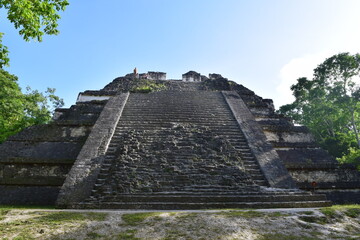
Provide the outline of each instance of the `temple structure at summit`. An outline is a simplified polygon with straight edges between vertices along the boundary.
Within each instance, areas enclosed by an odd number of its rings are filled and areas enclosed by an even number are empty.
[[[353,165],[341,165],[325,151],[319,147],[306,127],[294,125],[290,119],[275,113],[272,100],[259,97],[252,91],[217,74],[211,74],[207,77],[193,71],[183,74],[182,80],[167,80],[164,72],[139,73],[135,72],[115,79],[101,90],[80,92],[76,103],[69,108],[57,109],[50,124],[32,126],[11,137],[0,146],[0,204],[17,204],[56,205],[61,208],[176,209],[188,209],[250,207],[256,208],[273,207],[308,207],[327,206],[332,203],[360,203],[360,174]]]

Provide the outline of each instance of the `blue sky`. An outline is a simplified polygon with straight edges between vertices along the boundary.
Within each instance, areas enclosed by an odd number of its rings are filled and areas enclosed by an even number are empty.
[[[249,88],[262,97],[273,99],[277,107],[292,101],[290,86],[299,77],[306,76],[311,77],[312,70],[326,58],[340,52],[360,53],[360,1],[355,0],[204,0],[70,0],[70,6],[61,14],[62,18],[59,23],[60,35],[45,37],[43,42],[24,42],[14,28],[5,18],[5,11],[0,11],[2,18],[0,28],[5,34],[3,41],[9,48],[11,64],[6,70],[18,76],[20,85],[24,88],[28,86],[43,91],[48,87],[57,88],[57,94],[64,99],[67,107],[74,104],[78,93],[85,90],[98,90],[115,78],[131,72],[135,66],[140,72],[155,71],[166,71],[169,78],[180,79],[182,74],[190,70],[194,70],[203,74],[218,73]]]

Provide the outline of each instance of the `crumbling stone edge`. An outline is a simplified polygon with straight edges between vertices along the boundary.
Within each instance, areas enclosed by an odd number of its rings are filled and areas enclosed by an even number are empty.
[[[266,179],[271,187],[275,188],[298,189],[295,183],[277,153],[274,149],[271,144],[267,142],[266,137],[261,128],[248,108],[240,96],[235,91],[221,91],[224,97],[238,123],[246,138],[250,148],[256,159]]]
[[[92,129],[73,166],[67,176],[56,201],[56,206],[59,208],[72,208],[76,206],[76,204],[81,202],[89,197],[98,175],[106,152],[125,105],[129,96],[129,93],[121,93],[109,99]]]

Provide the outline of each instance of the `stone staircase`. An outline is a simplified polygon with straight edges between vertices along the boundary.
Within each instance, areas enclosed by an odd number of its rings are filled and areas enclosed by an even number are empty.
[[[305,207],[324,206],[329,204],[323,195],[315,195],[295,190],[278,190],[267,191],[268,184],[261,171],[248,145],[244,135],[238,125],[221,92],[199,91],[163,91],[146,94],[130,94],[115,132],[109,146],[103,163],[90,197],[76,207],[82,208],[179,209],[238,207]]]

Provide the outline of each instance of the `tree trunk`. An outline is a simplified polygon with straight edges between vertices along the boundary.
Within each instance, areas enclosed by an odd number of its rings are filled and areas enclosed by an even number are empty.
[[[357,142],[358,146],[359,149],[360,147],[360,142],[359,135],[356,124],[355,119],[355,115],[354,117],[355,113],[354,115],[354,109],[352,112],[352,123],[353,127]]]

